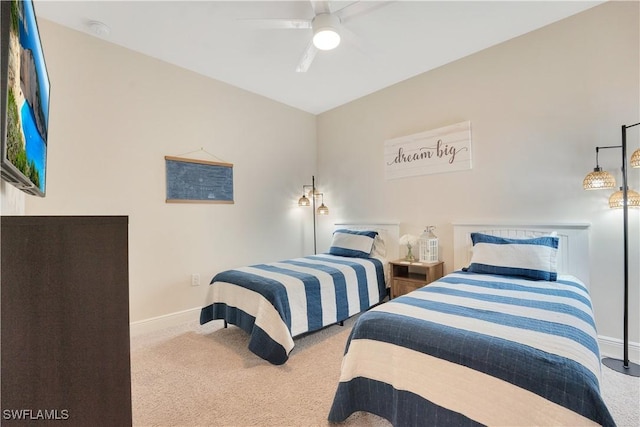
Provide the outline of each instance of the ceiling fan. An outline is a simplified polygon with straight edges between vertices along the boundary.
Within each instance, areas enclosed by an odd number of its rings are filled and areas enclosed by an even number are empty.
[[[300,30],[311,29],[313,34],[296,68],[296,72],[306,72],[309,68],[319,50],[332,50],[340,44],[343,35],[347,37],[361,49],[363,45],[357,42],[357,37],[342,25],[349,21],[393,2],[394,1],[355,1],[347,6],[334,10],[331,1],[310,0],[315,16],[311,19],[247,19],[242,21],[249,21],[256,24],[261,28],[274,29],[293,29]]]

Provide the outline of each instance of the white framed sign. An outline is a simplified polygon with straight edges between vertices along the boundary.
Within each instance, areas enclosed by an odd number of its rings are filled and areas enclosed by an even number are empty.
[[[412,176],[465,170],[472,169],[471,130],[471,121],[466,121],[444,127],[407,136],[392,139],[385,141],[384,155],[385,167],[385,176],[387,180]]]

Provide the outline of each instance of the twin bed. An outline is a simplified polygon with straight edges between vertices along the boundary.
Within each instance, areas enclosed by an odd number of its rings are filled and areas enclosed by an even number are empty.
[[[202,310],[201,323],[217,317],[238,325],[251,334],[252,350],[273,363],[284,363],[297,335],[333,323],[365,310],[354,325],[347,343],[336,392],[328,418],[333,422],[345,422],[354,412],[365,411],[378,415],[398,426],[423,425],[615,425],[600,394],[600,357],[588,285],[588,225],[518,227],[459,224],[454,226],[454,272],[425,287],[382,304],[377,303],[386,295],[384,282],[380,284],[385,258],[368,258],[366,254],[342,256],[336,261],[341,265],[373,263],[379,292],[369,291],[369,300],[358,299],[341,310],[334,310],[322,320],[293,331],[285,317],[286,337],[276,338],[261,325],[282,315],[269,314],[269,321],[259,320],[269,303],[247,314],[219,295],[219,301]],[[270,347],[274,341],[283,346],[274,361],[260,354],[261,349]],[[335,255],[320,255],[306,261],[293,261],[294,265],[308,268],[307,263],[323,263]],[[318,299],[323,307],[332,307],[339,298],[331,296],[329,305],[324,297]],[[331,287],[338,290],[332,270],[323,272],[334,278]]]
[[[212,279],[212,292],[207,305],[201,310],[200,323],[204,324],[212,320],[221,319],[242,329],[250,335],[249,349],[258,356],[276,365],[285,364],[293,348],[295,337],[341,322],[380,303],[387,295],[386,282],[387,256],[397,256],[398,224],[338,224],[328,253],[222,271]]]

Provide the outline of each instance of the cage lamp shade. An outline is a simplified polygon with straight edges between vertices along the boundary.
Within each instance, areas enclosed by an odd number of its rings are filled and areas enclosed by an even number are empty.
[[[321,198],[321,205],[317,208],[316,213],[319,215],[327,215],[329,214],[329,210],[327,206],[324,204],[323,197],[323,193],[318,193],[318,197],[319,195]]]
[[[635,150],[631,157],[630,162],[630,166],[634,168],[640,168],[640,149],[636,149],[638,150]]]
[[[583,188],[586,190],[602,189],[615,188],[616,184],[615,178],[608,171],[604,171],[599,167],[597,167],[585,177],[583,181]]]
[[[329,214],[329,210],[327,206],[323,203],[318,207],[317,212],[317,214],[320,215],[327,215]]]
[[[301,198],[300,198],[298,202],[298,206],[310,206],[310,202],[309,198],[305,197],[307,196],[303,194]]]
[[[624,196],[622,188],[611,195],[609,199],[609,207],[613,209],[622,208],[624,207]],[[629,208],[640,208],[640,194],[633,190],[627,189],[627,199]]]

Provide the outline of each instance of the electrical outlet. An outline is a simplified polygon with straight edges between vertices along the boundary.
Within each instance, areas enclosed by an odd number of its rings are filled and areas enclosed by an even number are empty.
[[[200,275],[196,273],[193,273],[191,276],[191,285],[194,286],[199,286],[200,284]]]

